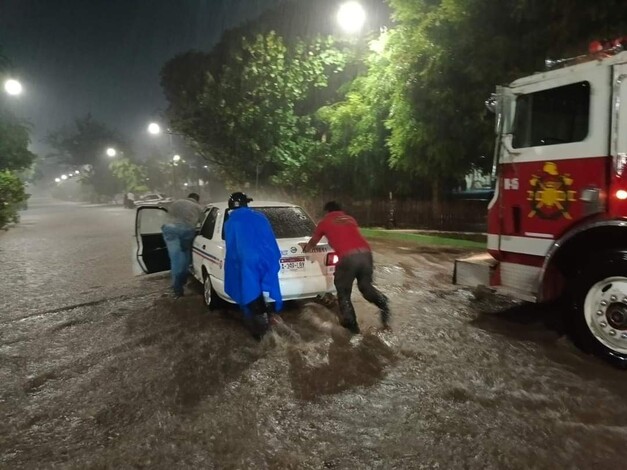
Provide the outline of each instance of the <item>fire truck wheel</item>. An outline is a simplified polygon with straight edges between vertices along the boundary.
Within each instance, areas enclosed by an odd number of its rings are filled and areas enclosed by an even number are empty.
[[[627,262],[622,255],[613,255],[600,262],[594,262],[584,269],[573,286],[571,298],[574,314],[570,326],[571,336],[576,345],[585,351],[596,355],[618,367],[627,368]]]

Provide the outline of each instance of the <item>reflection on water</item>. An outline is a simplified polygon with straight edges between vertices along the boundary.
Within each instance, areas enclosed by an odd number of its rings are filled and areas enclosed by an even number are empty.
[[[284,321],[260,342],[253,341],[235,311],[206,312],[198,289],[175,301],[166,296],[168,278],[133,279],[127,265],[112,269],[121,260],[101,261],[107,253],[128,249],[130,213],[108,210],[106,218],[92,208],[77,212],[66,206],[34,213],[21,231],[8,232],[0,238],[0,261],[14,283],[1,286],[5,306],[0,321],[0,468],[154,468],[261,469],[572,468],[619,468],[623,458],[627,417],[625,375],[577,351],[556,329],[545,323],[553,311],[538,313],[491,296],[477,300],[468,292],[450,285],[451,262],[458,253],[374,242],[377,285],[392,299],[393,331],[380,331],[376,309],[356,295],[354,299],[363,335],[351,336],[339,326],[333,308],[317,303],[300,304],[282,314]],[[69,274],[66,260],[72,255],[82,260]],[[67,224],[68,217],[80,223],[80,229]]]

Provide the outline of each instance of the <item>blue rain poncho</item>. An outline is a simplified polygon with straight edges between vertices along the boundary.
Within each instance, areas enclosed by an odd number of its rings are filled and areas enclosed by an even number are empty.
[[[282,297],[278,278],[281,254],[271,226],[267,218],[262,214],[246,207],[230,211],[228,219],[225,224],[225,240],[226,244],[225,265],[225,292],[244,310],[245,314],[250,314],[245,306],[256,299],[266,291],[275,303],[275,310],[279,312],[282,308]]]

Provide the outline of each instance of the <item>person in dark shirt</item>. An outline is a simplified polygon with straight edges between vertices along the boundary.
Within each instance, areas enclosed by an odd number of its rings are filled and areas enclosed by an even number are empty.
[[[373,286],[373,260],[371,248],[361,234],[357,223],[354,218],[343,212],[340,205],[333,200],[325,204],[324,209],[328,214],[319,222],[310,241],[303,248],[303,252],[310,252],[324,235],[337,255],[339,259],[335,269],[334,282],[337,292],[340,314],[340,324],[355,334],[360,332],[357,321],[354,308],[351,301],[351,293],[354,280],[356,279],[359,290],[365,299],[379,308],[381,321],[384,327],[389,327],[390,313],[387,297]]]
[[[196,231],[196,226],[200,222],[203,212],[202,206],[198,203],[199,195],[191,192],[186,199],[180,199],[172,203],[168,208],[168,222],[162,226],[162,232],[170,259],[172,286],[174,298],[181,298],[184,294],[184,286],[187,280],[192,259],[192,246]]]

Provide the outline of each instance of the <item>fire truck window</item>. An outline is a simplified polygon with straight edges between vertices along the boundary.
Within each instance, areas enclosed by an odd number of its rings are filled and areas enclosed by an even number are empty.
[[[590,86],[589,82],[580,82],[568,85],[520,96],[516,99],[516,108],[512,146],[516,148],[521,148],[579,142],[587,137],[589,128]]]

